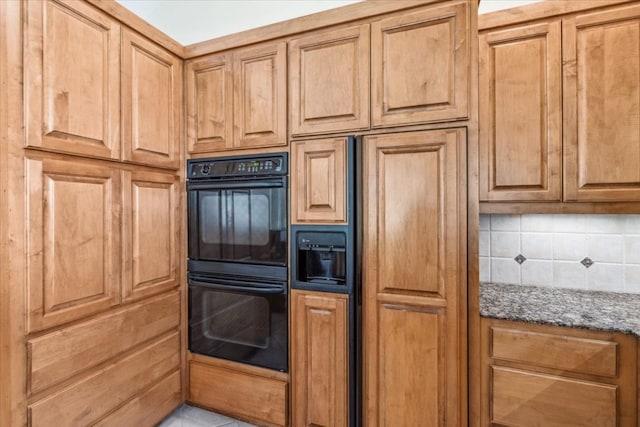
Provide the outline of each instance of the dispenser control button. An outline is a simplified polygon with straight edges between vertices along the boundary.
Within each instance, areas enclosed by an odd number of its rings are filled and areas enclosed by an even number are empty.
[[[202,165],[200,170],[203,175],[207,175],[209,174],[211,169],[209,164],[206,164]]]

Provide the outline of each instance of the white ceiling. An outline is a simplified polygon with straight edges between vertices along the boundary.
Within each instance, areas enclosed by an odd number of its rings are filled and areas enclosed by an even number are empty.
[[[358,2],[362,0],[115,0],[120,4],[182,44],[187,45],[246,30]],[[480,14],[535,2],[541,0],[482,0],[480,4]]]

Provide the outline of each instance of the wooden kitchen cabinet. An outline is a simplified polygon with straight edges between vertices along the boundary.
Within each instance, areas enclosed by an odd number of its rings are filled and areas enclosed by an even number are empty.
[[[182,61],[168,52],[134,32],[123,29],[122,38],[122,107],[123,151],[122,156],[125,161],[144,163],[152,166],[178,169],[180,165],[182,97]]]
[[[346,203],[347,138],[335,138],[292,142],[291,151],[291,201],[292,223],[347,223]]]
[[[479,77],[480,107],[479,112],[482,125],[479,140],[480,180],[480,199],[487,201],[562,201],[562,158],[561,21],[557,19],[549,22],[526,24],[505,30],[501,29],[482,33],[479,39],[480,58]]]
[[[176,287],[180,284],[178,261],[180,235],[179,180],[175,175],[140,171],[125,171],[123,187],[123,258],[130,261],[124,263],[122,271],[123,301],[128,302],[152,295]]]
[[[481,375],[482,389],[481,425],[538,426],[636,426],[637,384],[637,342],[634,336],[614,333],[482,318],[481,323]]]
[[[92,7],[88,3],[68,0],[56,1],[26,1],[26,49],[24,66],[26,94],[25,101],[26,146],[31,147],[95,157],[118,159],[120,155],[120,39],[121,29],[118,23]]]
[[[393,16],[373,22],[371,26],[372,126],[379,127],[463,119],[469,116],[469,94],[471,90],[471,77],[469,73],[471,50],[469,27],[470,18],[469,5],[465,1],[437,7],[430,7],[417,12]]]
[[[267,147],[287,144],[286,125],[287,120],[286,105],[286,42],[278,42],[207,56],[203,58],[187,62],[186,70],[188,149],[191,154],[234,149]]]
[[[564,183],[565,199],[569,201],[640,201],[640,75],[640,5],[635,4],[597,12],[580,14],[563,20],[564,106],[565,158],[565,179]]]
[[[293,290],[291,296],[292,305],[291,322],[292,352],[292,422],[294,426],[345,427],[349,424],[349,391],[348,371],[349,367],[348,296],[343,294],[332,294],[297,290]]]
[[[121,209],[120,193],[121,175],[117,169],[85,161],[27,158],[26,163],[27,200],[26,235],[28,249],[26,254],[27,272],[27,332],[34,332],[92,315],[120,303],[120,231],[119,220]]]
[[[289,83],[291,135],[300,135],[364,129],[369,128],[369,51],[370,47],[369,24],[363,24],[357,26],[311,34],[289,41],[289,61],[290,79]]]
[[[466,228],[466,132],[462,128],[365,137],[363,148],[364,189],[363,272],[363,323],[364,378],[363,407],[364,425],[394,425],[400,421],[402,425],[445,425],[456,426],[466,423],[466,252],[467,237]]]

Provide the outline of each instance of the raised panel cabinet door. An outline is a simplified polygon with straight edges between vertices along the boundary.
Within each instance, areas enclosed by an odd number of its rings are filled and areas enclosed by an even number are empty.
[[[125,302],[136,300],[178,286],[178,255],[180,248],[179,241],[179,179],[173,175],[140,171],[128,172],[124,173],[123,200],[123,280],[123,298]]]
[[[347,219],[346,214],[346,176],[347,142],[345,138],[303,141],[292,141],[291,200],[292,222],[296,223],[315,222],[345,223]]]
[[[187,145],[189,153],[202,153],[233,148],[233,99],[232,64],[231,54],[209,55],[200,59],[190,61],[186,63],[186,98],[187,120]]]
[[[287,123],[287,84],[286,41],[274,44],[246,49],[234,52],[234,143],[237,148],[246,148],[287,145],[286,127]]]
[[[636,4],[609,10],[580,15],[563,20],[564,146],[565,152],[564,197],[566,201],[640,201],[640,6]]]
[[[466,239],[466,134],[464,129],[440,130],[366,137],[363,146],[363,263],[367,268],[363,269],[364,373],[364,424],[379,426],[459,426],[466,417]]]
[[[177,169],[180,163],[182,84],[182,65],[180,60],[155,44],[131,31],[125,30],[123,34],[122,67],[122,94],[123,160],[149,164],[153,166]]]
[[[347,295],[331,294],[293,290],[292,295],[292,419],[295,426],[344,427],[348,426],[348,344]]]
[[[562,201],[561,176],[562,152],[561,26],[560,20],[551,22],[524,25],[513,29],[492,31],[480,35],[480,66],[479,71],[480,97],[480,121],[483,125],[480,130],[480,201]]]
[[[120,235],[119,229],[121,180],[119,171],[97,163],[48,159],[26,159],[26,178],[28,193],[27,224],[27,276],[28,284],[27,307],[27,332],[34,332],[94,314],[120,303],[119,289]]]
[[[25,67],[27,146],[88,156],[118,159],[120,154],[120,26],[85,2],[65,0],[57,1],[31,1],[26,3],[26,40]]]
[[[470,21],[469,4],[461,2],[439,7],[431,7],[422,11],[390,17],[371,23],[372,108],[372,126],[377,127],[460,119],[468,117],[468,101],[470,89]]]
[[[289,45],[289,66],[290,74],[289,98],[292,135],[298,135],[364,129],[369,128],[369,53],[370,45],[369,24],[318,33],[292,40]]]

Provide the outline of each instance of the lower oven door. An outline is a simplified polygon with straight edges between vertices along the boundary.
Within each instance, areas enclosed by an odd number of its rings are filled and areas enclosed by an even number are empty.
[[[189,348],[191,352],[225,359],[286,372],[288,367],[287,287],[285,282],[248,281],[192,276],[189,280]]]

